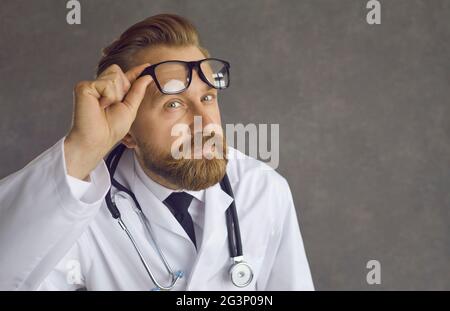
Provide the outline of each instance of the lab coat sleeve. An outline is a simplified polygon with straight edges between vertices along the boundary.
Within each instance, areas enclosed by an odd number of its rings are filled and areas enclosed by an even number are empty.
[[[75,195],[77,191],[69,184],[64,155],[64,137],[53,146],[39,156],[22,169],[0,181],[0,290],[33,290],[38,288],[43,281],[57,265],[60,261],[73,247],[91,220],[95,217],[110,186],[109,174],[103,160],[91,173],[90,178],[92,183],[82,191]]]
[[[314,289],[311,273],[305,251],[301,234],[291,193],[287,181],[283,178],[283,185],[280,191],[280,201],[282,206],[278,206],[284,211],[284,215],[280,218],[281,222],[276,224],[274,228],[280,228],[272,235],[262,267],[270,267],[269,269],[263,268],[267,273],[261,275],[257,282],[257,290],[276,291],[286,290],[293,291],[309,291]]]

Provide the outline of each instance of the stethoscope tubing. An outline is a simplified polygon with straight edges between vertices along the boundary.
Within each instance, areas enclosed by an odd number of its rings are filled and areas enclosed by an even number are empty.
[[[225,174],[220,184],[221,188],[234,199],[226,211],[226,222],[227,226],[230,255],[231,258],[239,257],[243,255],[242,243],[238,218],[234,196],[228,176]],[[131,197],[139,210],[143,211],[134,193],[129,190],[121,184],[113,177],[121,157],[127,146],[120,144],[109,154],[105,162],[109,170],[112,185],[121,191],[123,191]],[[111,188],[110,188],[105,198],[109,210],[113,218],[117,219],[121,216],[120,212],[114,202],[112,202],[111,193]]]
[[[115,203],[112,199],[111,191],[113,186],[119,190],[124,192],[132,198],[139,213],[140,219],[144,218],[145,224],[153,240],[155,239],[146,221],[147,219],[143,216],[142,209],[134,193],[121,184],[114,178],[114,174],[117,168],[120,159],[126,148],[124,144],[119,144],[109,154],[105,162],[109,172],[112,186],[108,191],[105,197],[107,207],[114,219],[117,219],[120,226],[125,232],[139,256],[140,260],[144,266],[147,273],[159,290],[169,290],[174,288],[179,279],[183,276],[181,271],[174,273],[156,242],[154,241],[157,251],[163,260],[165,266],[172,277],[172,283],[168,286],[164,286],[158,283],[150,268],[144,259],[143,255],[138,246],[131,233],[121,218],[121,214]],[[228,240],[230,256],[234,263],[233,267],[241,262],[243,257],[242,242],[241,238],[237,212],[234,196],[228,176],[226,173],[220,183],[221,188],[234,199],[226,211],[226,221],[228,236]],[[241,287],[235,283],[236,286]],[[243,264],[249,265],[244,262]]]

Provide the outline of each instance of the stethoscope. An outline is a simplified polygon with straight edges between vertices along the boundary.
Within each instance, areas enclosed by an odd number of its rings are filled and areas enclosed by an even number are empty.
[[[121,143],[117,147],[112,150],[105,161],[110,175],[112,185],[105,198],[107,206],[113,218],[118,220],[118,223],[125,232],[137,253],[147,273],[155,286],[154,290],[170,290],[174,288],[179,280],[183,277],[184,273],[180,270],[176,271],[173,270],[166,259],[161,249],[156,242],[149,222],[143,213],[140,205],[133,192],[128,189],[113,178],[121,156],[127,147]],[[155,248],[165,267],[172,279],[169,285],[165,286],[158,282],[151,270],[131,233],[121,218],[121,215],[114,200],[111,196],[111,190],[114,185],[119,191],[117,194],[125,198],[134,200],[135,209],[148,232]],[[236,286],[241,288],[249,285],[253,278],[253,272],[251,267],[244,259],[242,248],[242,244],[237,213],[233,192],[227,175],[226,174],[220,183],[221,188],[230,196],[234,199],[226,211],[226,221],[228,236],[229,251],[232,262],[229,271],[231,282]]]

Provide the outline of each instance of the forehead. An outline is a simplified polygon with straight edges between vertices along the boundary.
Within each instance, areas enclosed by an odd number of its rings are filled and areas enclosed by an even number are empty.
[[[137,52],[134,56],[133,63],[139,65],[145,63],[155,64],[161,62],[169,60],[173,60],[192,61],[199,60],[205,58],[205,57],[198,47],[194,46],[186,46],[178,47],[158,45],[153,47],[145,48]]]

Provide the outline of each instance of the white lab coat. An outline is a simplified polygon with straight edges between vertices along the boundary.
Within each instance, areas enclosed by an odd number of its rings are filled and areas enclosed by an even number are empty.
[[[87,192],[79,199],[66,174],[63,137],[52,147],[31,162],[24,168],[0,181],[0,290],[73,290],[85,287],[89,290],[148,290],[154,287],[125,233],[111,216],[103,199],[110,186],[109,174],[103,160],[90,175],[92,183]],[[205,190],[205,214],[201,246],[197,252],[190,239],[164,204],[154,196],[139,180],[133,170],[133,154],[131,150],[126,150],[120,161],[115,177],[135,193],[152,228],[157,240],[172,268],[183,270],[185,274],[174,290],[314,290],[313,284],[290,190],[286,180],[266,165],[231,148],[227,171],[235,197],[241,232],[245,259],[253,267],[254,277],[249,286],[241,289],[231,283],[228,271],[231,263],[228,246],[225,211],[233,200],[217,184]],[[161,283],[168,284],[170,280],[163,263],[152,247],[147,231],[128,201],[118,199],[117,203],[124,221],[132,232],[153,272]]]

